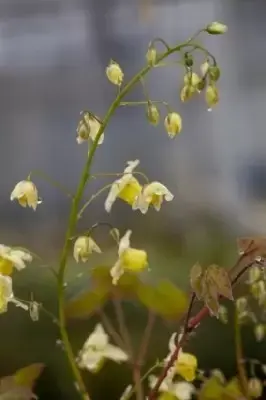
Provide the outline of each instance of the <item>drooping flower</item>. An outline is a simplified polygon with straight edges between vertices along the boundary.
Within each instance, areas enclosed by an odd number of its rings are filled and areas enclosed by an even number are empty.
[[[128,360],[128,355],[122,350],[120,348],[109,343],[109,338],[101,324],[97,324],[94,330],[85,342],[83,346],[78,355],[77,362],[79,367],[83,369],[87,369],[92,372],[98,372],[101,367],[107,358],[118,363],[124,362]]]
[[[38,193],[37,189],[35,185],[32,181],[28,180],[25,180],[18,182],[15,186],[10,196],[10,200],[12,201],[16,199],[22,207],[27,207],[27,206],[33,209],[34,210],[36,210],[38,204],[42,203],[41,202],[38,197]]]
[[[93,143],[94,142],[101,126],[101,123],[98,117],[94,116],[90,113],[87,111],[83,112],[82,113],[82,119],[79,121],[77,129],[77,143],[80,144],[90,139]],[[104,140],[104,133],[102,133],[98,142],[98,145],[102,144]]]
[[[116,180],[112,185],[105,202],[105,211],[110,212],[113,204],[117,198],[119,198],[130,204],[131,206],[141,191],[142,186],[140,185],[138,181],[133,175],[133,171],[139,163],[139,159],[134,161],[127,161],[128,166],[125,169],[122,177]]]
[[[18,270],[23,270],[26,266],[26,262],[31,262],[32,260],[32,255],[29,253],[25,251],[18,249],[9,247],[1,244],[0,247],[0,274],[5,275],[11,275],[14,267]]]
[[[166,377],[163,381],[159,389],[160,395],[159,399],[162,400],[176,400],[174,399],[183,400],[190,400],[192,396],[195,391],[195,387],[191,384],[187,382],[175,382],[173,381],[173,377],[171,374],[166,376]],[[156,383],[158,378],[156,376],[152,375],[149,378],[149,384],[152,389],[154,387]]]
[[[112,279],[113,284],[116,285],[118,281],[123,274],[126,269],[133,272],[139,272],[143,270],[148,267],[147,255],[146,251],[138,249],[132,248],[130,246],[130,237],[133,232],[129,229],[121,239],[119,243],[118,255],[118,259],[113,267],[112,267],[110,272]]]
[[[205,98],[205,100],[207,104],[208,108],[208,111],[211,111],[214,106],[218,104],[219,100],[219,93],[217,88],[214,83],[210,84],[206,87]]]
[[[111,61],[107,67],[106,69],[106,73],[107,77],[112,84],[120,86],[122,84],[124,76],[124,74],[121,68],[118,63],[117,63],[112,60]]]
[[[168,202],[173,200],[174,196],[164,185],[159,182],[155,181],[143,187],[142,191],[137,197],[134,202],[132,206],[134,210],[139,209],[143,214],[147,213],[150,205],[153,205],[156,211],[159,211],[164,200]]]
[[[81,236],[76,239],[74,246],[73,255],[76,262],[83,261],[81,262],[86,262],[92,252],[101,253],[101,249],[100,248],[93,239],[89,236]]]
[[[196,373],[198,365],[197,359],[194,355],[189,353],[183,352],[182,348],[181,348],[178,353],[178,357],[173,368],[175,372],[185,379],[186,381],[190,382],[194,380],[196,376]],[[176,346],[175,341],[176,335],[175,333],[170,337],[169,344],[169,348],[170,352],[169,354],[165,360],[165,362],[167,362],[175,350]]]
[[[174,112],[170,112],[166,117],[164,123],[165,128],[170,138],[174,138],[175,136],[181,132],[182,128],[182,120],[181,116],[178,113]]]
[[[9,302],[13,302],[15,305],[20,307],[26,310],[28,310],[28,306],[21,302],[15,299],[14,296],[12,286],[12,278],[8,276],[0,274],[0,313],[3,313],[7,311],[7,307]]]

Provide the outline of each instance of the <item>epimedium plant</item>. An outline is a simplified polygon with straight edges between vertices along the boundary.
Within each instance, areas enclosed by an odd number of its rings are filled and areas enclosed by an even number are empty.
[[[85,211],[96,198],[106,191],[105,210],[109,214],[117,198],[144,214],[151,208],[159,211],[163,203],[172,201],[174,196],[166,186],[156,181],[150,182],[145,173],[136,170],[140,160],[128,161],[122,173],[108,173],[103,175],[116,177],[114,181],[102,188],[81,205],[85,189],[92,179],[99,175],[92,173],[92,165],[98,146],[104,143],[104,134],[115,111],[122,106],[145,106],[148,121],[155,126],[159,124],[162,114],[161,108],[165,106],[164,127],[170,139],[174,139],[182,130],[182,117],[165,101],[150,99],[145,84],[145,77],[151,70],[168,65],[181,65],[184,71],[183,85],[180,91],[180,101],[185,102],[203,92],[208,110],[212,109],[219,101],[217,83],[220,77],[220,70],[215,58],[198,40],[201,34],[218,35],[227,32],[227,27],[218,21],[209,24],[183,43],[171,47],[162,38],[156,38],[150,43],[146,56],[146,65],[131,79],[127,81],[121,66],[112,59],[106,69],[107,79],[119,89],[103,120],[90,111],[82,112],[76,139],[78,144],[88,143],[87,158],[74,196],[67,194],[72,200],[70,213],[58,270],[53,271],[57,281],[58,315],[55,319],[60,332],[62,345],[72,370],[77,395],[84,399],[92,399],[80,373],[84,368],[92,373],[99,373],[106,360],[128,364],[132,370],[132,382],[121,395],[122,400],[133,399],[187,400],[196,395],[200,399],[234,399],[259,397],[262,392],[262,382],[254,375],[248,381],[243,358],[239,325],[253,314],[248,309],[248,301],[245,296],[236,300],[236,340],[238,376],[227,382],[220,370],[215,370],[208,376],[198,369],[198,362],[195,356],[184,351],[184,347],[203,319],[208,315],[216,316],[223,322],[227,322],[227,309],[219,303],[221,298],[233,299],[232,287],[248,269],[251,294],[265,307],[265,284],[261,277],[261,268],[266,247],[264,238],[242,238],[239,242],[239,258],[235,266],[229,271],[217,265],[203,266],[197,263],[192,267],[190,275],[191,298],[167,279],[152,285],[142,279],[143,273],[149,266],[147,251],[131,246],[132,230],[122,233],[107,222],[96,223],[81,235],[77,235],[76,228]],[[103,265],[97,266],[90,271],[91,284],[90,289],[66,302],[65,279],[68,257],[71,249],[76,262],[87,263],[92,252],[102,253],[101,247],[93,238],[94,230],[103,225],[109,227],[111,235],[117,246],[117,258],[113,266]],[[0,245],[0,312],[6,312],[10,302],[29,311],[33,320],[38,320],[40,311],[50,314],[38,301],[24,301],[13,295],[12,276],[15,270],[21,270],[36,256],[26,249]],[[143,371],[149,344],[156,318],[182,322],[182,328],[169,338],[169,354],[146,372]],[[44,364],[33,364],[18,371],[11,377],[2,378],[0,382],[0,399],[29,399],[34,397],[32,390],[35,381],[42,371]],[[147,308],[147,322],[138,351],[134,351],[125,318],[123,304],[124,299],[137,301]],[[71,318],[88,317],[94,314],[99,317],[99,321],[77,354],[72,348],[67,329],[67,320]],[[11,194],[11,200],[17,200],[20,205],[35,210],[41,202],[37,188],[33,182],[31,173],[26,179],[17,183]],[[136,84],[142,84],[145,100],[130,102],[124,99]],[[117,328],[105,312],[105,304],[112,301],[117,321]],[[264,324],[256,322],[255,335],[261,341],[265,332]],[[193,316],[193,309],[196,301],[204,302],[202,309]],[[201,53],[202,61],[199,74],[195,56],[195,52]],[[172,55],[177,55],[179,59],[172,61],[166,60]],[[158,52],[157,44],[164,45],[164,51]]]

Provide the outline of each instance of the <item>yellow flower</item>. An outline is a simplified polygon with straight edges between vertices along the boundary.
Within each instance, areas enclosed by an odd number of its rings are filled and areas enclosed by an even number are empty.
[[[3,275],[11,275],[14,267],[18,270],[24,269],[26,266],[25,262],[30,262],[32,261],[32,257],[29,253],[22,250],[17,249],[13,249],[10,247],[4,245],[0,245],[0,274]]]
[[[169,113],[166,117],[164,123],[165,128],[170,138],[174,138],[177,134],[179,134],[182,129],[182,121],[181,117],[178,113],[172,112],[173,113]]]
[[[81,144],[89,139],[91,139],[93,143],[94,142],[101,126],[100,120],[95,115],[95,117],[91,114],[88,112],[83,112],[82,114],[82,118],[79,122],[77,129],[77,139],[76,139],[78,144]],[[102,144],[104,140],[104,133],[102,133],[98,142],[98,145]]]
[[[119,64],[111,60],[111,61],[106,69],[106,73],[107,77],[112,84],[120,86],[122,84],[124,76],[124,74]]]
[[[144,215],[148,210],[150,205],[153,205],[156,211],[160,210],[163,200],[168,201],[172,201],[174,197],[172,193],[165,186],[159,182],[155,181],[145,186],[142,191],[139,195],[135,200],[132,206],[134,210],[139,209]]]
[[[83,261],[81,262],[85,262],[88,260],[89,256],[93,251],[101,254],[101,250],[94,240],[89,236],[81,236],[76,239],[74,246],[73,255],[76,262]]]
[[[133,272],[139,272],[148,267],[147,253],[143,250],[136,249],[130,247],[130,237],[133,232],[129,229],[121,239],[119,243],[118,255],[118,259],[113,267],[112,267],[110,272],[112,279],[113,284],[116,285],[118,281],[123,274],[126,269]]]
[[[194,86],[186,85],[181,89],[180,96],[180,98],[182,102],[186,102],[187,101],[195,94],[197,90]]]
[[[17,199],[19,203],[22,207],[30,207],[36,210],[37,206],[37,205],[41,203],[38,198],[38,192],[36,187],[34,183],[29,180],[23,180],[16,184],[16,185],[11,194],[10,199],[12,201],[15,199]]]
[[[186,353],[181,350],[180,350],[177,361],[176,360],[175,367],[176,373],[183,377],[186,381],[190,382],[194,380],[196,376],[196,372],[198,364],[195,356],[189,353]]]
[[[105,202],[105,211],[110,212],[113,204],[118,197],[123,200],[129,204],[132,205],[137,197],[141,191],[142,187],[132,173],[134,169],[139,163],[139,159],[134,161],[127,161],[128,166],[125,168],[122,178],[118,179],[113,183]]]

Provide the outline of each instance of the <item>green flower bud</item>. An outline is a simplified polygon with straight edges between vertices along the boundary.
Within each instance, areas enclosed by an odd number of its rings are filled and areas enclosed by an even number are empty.
[[[244,297],[239,297],[236,301],[236,307],[239,314],[240,312],[240,314],[246,311],[247,305],[247,299]]]
[[[185,74],[184,79],[184,84],[188,86],[191,86],[196,87],[200,80],[201,80],[199,76],[194,72],[189,72]]]
[[[261,381],[257,378],[254,377],[254,378],[249,379],[248,384],[248,394],[253,398],[259,398],[262,394],[263,390],[263,386]]]
[[[112,59],[106,69],[106,74],[109,81],[115,85],[119,86],[122,84],[124,76],[124,74],[121,68],[118,63],[116,63]]]
[[[193,58],[191,54],[186,53],[185,56],[184,60],[185,62],[185,66],[189,68],[192,67],[194,63]]]
[[[180,96],[180,98],[182,102],[185,102],[189,100],[196,92],[196,88],[192,86],[186,85],[181,89]]]
[[[197,90],[200,92],[205,88],[206,84],[206,79],[204,78],[202,78],[197,85]]]
[[[153,104],[149,104],[147,108],[147,110],[146,114],[148,119],[151,124],[157,126],[160,120],[160,113],[157,107]]]
[[[153,46],[149,46],[148,50],[146,54],[146,57],[148,64],[152,66],[156,64],[157,58],[157,51],[155,47]]]
[[[210,66],[208,70],[208,73],[211,80],[216,82],[217,81],[219,80],[220,76],[220,70],[218,66]]]
[[[261,342],[263,339],[265,335],[265,328],[263,324],[259,324],[255,326],[254,331],[254,332],[257,342]]]
[[[206,60],[200,67],[201,73],[204,77],[208,72],[210,65],[208,60]]]
[[[211,110],[219,101],[219,93],[217,87],[213,84],[209,84],[206,89],[205,95],[205,99],[208,106],[208,109]]]
[[[207,25],[206,29],[204,30],[210,34],[214,35],[223,34],[226,32],[227,32],[228,28],[226,25],[219,22],[212,22],[211,24]]]
[[[170,138],[174,138],[177,134],[179,134],[182,129],[182,120],[181,116],[177,113],[175,112],[171,112],[173,113],[169,113],[166,117],[164,123],[165,128]]]

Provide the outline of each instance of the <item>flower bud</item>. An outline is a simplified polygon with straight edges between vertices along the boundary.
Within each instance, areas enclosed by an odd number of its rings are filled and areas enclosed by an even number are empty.
[[[229,323],[228,322],[228,312],[226,307],[222,305],[220,305],[219,308],[218,313],[218,317],[221,322],[225,324]]]
[[[207,25],[206,29],[204,30],[210,34],[214,35],[223,34],[226,32],[227,32],[228,28],[226,25],[219,22],[212,22],[211,24]]]
[[[157,56],[157,52],[156,48],[152,45],[151,46],[150,45],[146,54],[146,59],[148,63],[148,64],[152,66],[156,64]]]
[[[265,297],[266,291],[266,286],[264,281],[260,280],[260,281],[255,282],[251,285],[250,289],[252,294],[255,299],[259,300]]]
[[[204,89],[205,89],[206,85],[206,78],[202,78],[197,85],[197,89],[199,93],[200,92]]]
[[[207,74],[210,67],[209,61],[207,59],[200,67],[201,73],[204,77]]]
[[[217,378],[221,384],[224,384],[226,381],[225,377],[222,371],[218,369],[214,369],[211,371],[211,375]]]
[[[262,394],[263,390],[263,386],[261,381],[257,378],[255,377],[250,379],[249,378],[248,385],[248,394],[253,398],[259,398]]]
[[[173,113],[169,113],[166,117],[164,123],[165,128],[170,138],[174,138],[177,134],[179,134],[182,128],[182,121],[181,117],[178,113],[172,112]]]
[[[112,84],[120,86],[122,84],[124,76],[124,74],[119,64],[111,60],[111,61],[106,69],[106,73],[107,77]]]
[[[260,279],[261,275],[261,270],[259,266],[254,266],[249,269],[248,279],[248,283],[251,284],[255,283],[256,282]]]
[[[193,58],[191,54],[186,53],[185,56],[184,60],[185,62],[185,66],[189,68],[192,67],[194,63]]]
[[[154,104],[150,104],[150,102],[148,105],[146,114],[149,121],[152,125],[158,125],[160,118],[160,114],[158,109]]]
[[[239,297],[236,301],[236,307],[239,314],[240,312],[240,314],[246,311],[247,305],[247,299],[244,297]]]
[[[220,70],[218,66],[216,65],[212,66],[210,66],[208,70],[208,74],[211,80],[215,82],[219,80],[220,76]]]
[[[196,93],[196,89],[192,86],[185,85],[181,90],[180,94],[180,98],[182,102],[186,102],[187,101]]]
[[[208,106],[208,110],[210,111],[219,101],[219,95],[217,87],[213,84],[209,84],[206,89],[205,95],[205,99]]]
[[[196,87],[200,80],[200,78],[196,73],[192,72],[193,73],[189,72],[184,76],[184,84],[188,86]]]
[[[263,339],[265,335],[265,328],[263,324],[259,324],[255,326],[254,331],[255,337],[257,341],[257,342],[261,342]]]

